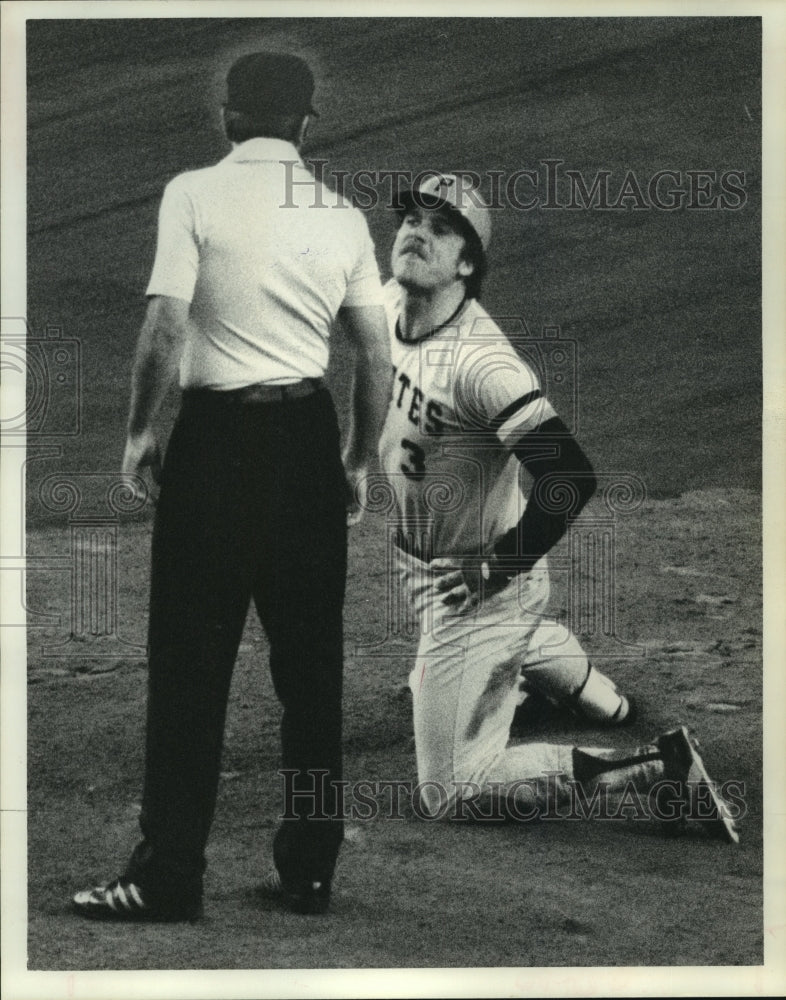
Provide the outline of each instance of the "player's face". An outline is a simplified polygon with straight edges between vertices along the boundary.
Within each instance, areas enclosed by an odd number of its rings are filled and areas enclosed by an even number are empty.
[[[394,243],[391,260],[393,275],[403,287],[425,291],[446,288],[457,282],[462,282],[472,271],[472,265],[461,257],[465,242],[464,238],[443,212],[423,209],[415,205],[405,214]]]

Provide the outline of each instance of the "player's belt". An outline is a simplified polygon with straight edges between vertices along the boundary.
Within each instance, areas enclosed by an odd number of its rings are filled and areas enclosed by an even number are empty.
[[[272,403],[279,403],[287,400],[300,399],[313,395],[323,387],[323,381],[318,378],[310,378],[297,382],[284,385],[273,385],[259,383],[232,390],[219,390],[203,388],[187,389],[183,395],[194,399],[207,398],[228,403],[232,405],[248,405]]]

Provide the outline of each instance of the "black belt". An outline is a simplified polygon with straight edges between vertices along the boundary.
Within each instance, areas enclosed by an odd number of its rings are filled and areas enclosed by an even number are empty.
[[[273,385],[262,383],[253,384],[232,390],[221,390],[205,388],[194,388],[185,390],[184,395],[194,399],[211,399],[235,405],[246,405],[272,403],[304,398],[312,395],[323,388],[323,381],[318,378],[309,378],[298,382],[284,385]]]

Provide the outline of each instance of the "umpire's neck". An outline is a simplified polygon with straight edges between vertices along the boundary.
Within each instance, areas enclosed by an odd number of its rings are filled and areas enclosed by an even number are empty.
[[[222,107],[221,112],[221,119],[225,134],[233,149],[252,138],[281,138],[285,135],[290,134],[284,141],[290,141],[300,155],[306,139],[311,119],[311,115],[292,117],[291,122],[291,131],[288,127],[281,135],[277,132],[272,135],[268,135],[263,130],[253,133],[247,129],[243,134],[243,138],[237,139],[232,131],[238,120],[242,121],[246,117],[241,113]]]
[[[402,339],[414,341],[426,338],[455,317],[466,298],[466,289],[463,281],[456,281],[450,285],[432,289],[405,287],[401,315],[399,319],[399,329]]]

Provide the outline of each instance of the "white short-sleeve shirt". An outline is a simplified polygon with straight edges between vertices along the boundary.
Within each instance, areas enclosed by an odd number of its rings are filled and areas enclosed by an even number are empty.
[[[542,393],[538,375],[518,354],[506,335],[476,300],[468,300],[458,315],[434,334],[416,342],[405,342],[396,334],[402,290],[393,279],[383,289],[389,325],[394,375],[393,395],[380,442],[381,463],[395,497],[395,517],[408,549],[422,558],[488,554],[496,539],[519,522],[526,502],[520,487],[520,463],[511,450],[519,439],[556,413]]]
[[[166,187],[160,208],[157,252],[147,294],[171,296],[189,302],[191,326],[181,361],[180,383],[183,388],[204,387],[227,390],[255,383],[283,384],[322,376],[327,368],[331,327],[340,307],[380,304],[381,286],[372,242],[364,215],[312,176],[303,164],[293,144],[277,139],[254,138],[241,144],[215,166],[179,174]]]

